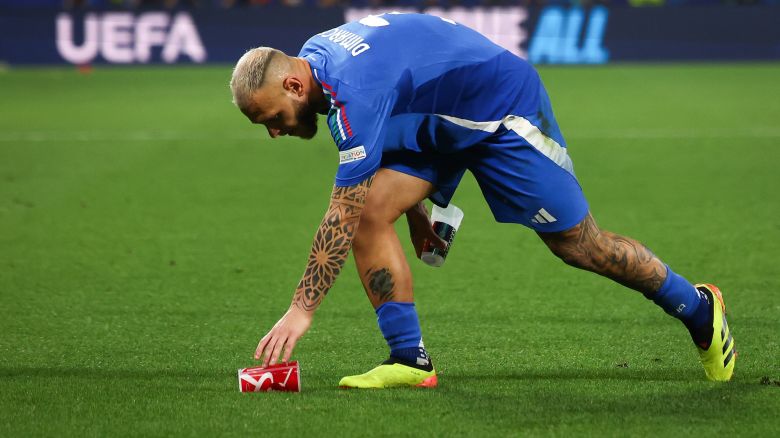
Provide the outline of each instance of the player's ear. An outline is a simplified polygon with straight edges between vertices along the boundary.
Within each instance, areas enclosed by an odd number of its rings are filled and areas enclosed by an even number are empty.
[[[287,76],[283,81],[283,86],[285,90],[291,92],[297,96],[303,96],[304,92],[304,88],[303,83],[300,79],[294,76]]]

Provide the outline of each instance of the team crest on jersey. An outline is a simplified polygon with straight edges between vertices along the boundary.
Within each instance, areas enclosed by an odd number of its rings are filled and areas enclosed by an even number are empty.
[[[360,160],[366,158],[366,154],[365,149],[363,145],[347,150],[339,152],[340,160],[340,164],[344,164]]]

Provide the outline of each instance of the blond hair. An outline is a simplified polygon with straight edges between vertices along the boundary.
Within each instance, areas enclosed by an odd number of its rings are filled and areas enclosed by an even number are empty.
[[[276,49],[268,47],[259,47],[248,50],[238,61],[234,67],[230,84],[234,104],[242,109],[246,107],[249,97],[263,86],[265,82],[269,72],[272,68],[272,62],[286,58],[284,53]]]

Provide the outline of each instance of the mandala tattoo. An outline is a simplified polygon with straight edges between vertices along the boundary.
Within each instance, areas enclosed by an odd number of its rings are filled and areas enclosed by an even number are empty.
[[[370,292],[382,302],[386,302],[392,300],[394,293],[394,282],[390,270],[386,268],[377,269],[371,268],[366,272],[366,276],[368,279],[368,288]]]
[[[356,185],[344,187],[334,187],[328,209],[315,235],[306,269],[293,297],[293,303],[298,307],[307,311],[312,311],[317,308],[334,283],[348,256],[352,243],[373,177],[371,177]]]

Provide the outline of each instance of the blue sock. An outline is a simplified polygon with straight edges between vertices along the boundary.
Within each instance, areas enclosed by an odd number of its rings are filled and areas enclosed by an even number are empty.
[[[708,295],[700,292],[690,283],[681,276],[673,272],[667,264],[667,277],[658,291],[650,298],[667,313],[681,320],[692,332],[711,323],[711,304]]]
[[[429,357],[423,344],[419,322],[414,303],[387,302],[377,308],[376,312],[380,329],[390,348],[390,357],[398,359],[409,364],[414,364],[425,369],[432,368]]]

